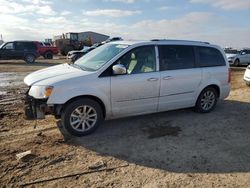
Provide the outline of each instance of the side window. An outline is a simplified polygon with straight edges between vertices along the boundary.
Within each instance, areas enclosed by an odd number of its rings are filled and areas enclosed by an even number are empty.
[[[243,50],[239,53],[242,55],[246,54],[248,52],[245,50]]]
[[[163,71],[167,70],[186,69],[195,67],[195,60],[194,49],[192,46],[176,45],[160,45],[159,47],[158,45],[159,52],[160,66],[160,70]]]
[[[8,50],[13,50],[14,48],[14,46],[12,42],[10,43],[8,43],[2,48]]]
[[[123,64],[127,69],[127,74],[135,74],[139,73],[152,72],[156,71],[156,64],[155,47],[153,46],[143,46],[145,47],[140,47],[133,49],[120,58],[118,61],[119,64]]]
[[[225,61],[220,51],[214,48],[208,47],[198,47],[199,60],[201,68],[202,67],[219,66],[223,66],[225,65]]]
[[[24,43],[20,42],[16,42],[15,44],[16,48],[16,50],[24,50],[25,48]]]
[[[29,42],[25,43],[25,49],[31,50],[35,50],[36,48],[36,44],[32,42]]]

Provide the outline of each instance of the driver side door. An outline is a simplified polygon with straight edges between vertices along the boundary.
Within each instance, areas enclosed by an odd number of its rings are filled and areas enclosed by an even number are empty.
[[[135,115],[157,112],[159,94],[160,82],[160,74],[158,71],[158,62],[156,58],[156,46],[144,46],[133,49],[120,58],[115,64],[121,64],[125,66],[127,70],[127,73],[123,75],[111,75],[111,97],[112,113],[114,117],[119,117]]]
[[[10,43],[7,43],[2,47],[0,51],[0,55],[1,59],[5,59],[3,60],[10,59],[14,59],[15,57],[14,43],[12,42],[8,42]]]

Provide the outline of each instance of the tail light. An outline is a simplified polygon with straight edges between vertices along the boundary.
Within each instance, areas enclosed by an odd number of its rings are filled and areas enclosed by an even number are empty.
[[[228,72],[228,83],[232,82],[231,81],[231,69],[229,67]]]

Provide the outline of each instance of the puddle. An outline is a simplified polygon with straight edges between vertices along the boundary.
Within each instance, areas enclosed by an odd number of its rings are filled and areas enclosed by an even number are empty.
[[[0,91],[0,95],[7,95],[7,91]]]
[[[161,126],[149,127],[144,129],[144,133],[145,131],[148,135],[149,140],[150,139],[162,137],[167,136],[178,136],[181,130],[181,128],[177,126],[174,127],[170,125],[164,125],[166,126],[159,125]]]
[[[0,87],[15,86],[22,84],[23,84],[23,80],[25,76],[26,74],[27,76],[27,73],[23,73],[7,72],[3,72],[5,73],[0,73]],[[4,92],[5,91],[0,91],[0,92]]]

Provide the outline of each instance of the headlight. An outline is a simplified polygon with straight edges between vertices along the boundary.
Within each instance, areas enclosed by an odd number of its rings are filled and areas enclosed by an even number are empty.
[[[51,94],[53,90],[53,86],[39,86],[33,85],[30,90],[29,93],[29,95],[37,99],[43,99],[48,98]]]
[[[53,90],[53,86],[49,86],[45,88],[44,96],[47,98],[50,96]]]

